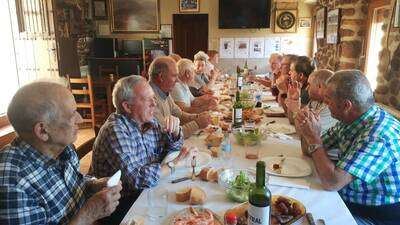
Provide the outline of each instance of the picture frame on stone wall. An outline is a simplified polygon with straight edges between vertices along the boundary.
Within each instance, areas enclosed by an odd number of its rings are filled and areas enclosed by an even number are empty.
[[[105,0],[93,0],[92,4],[93,8],[93,18],[97,20],[103,20],[107,19],[108,13],[107,5],[107,1]]]
[[[394,18],[394,22],[393,26],[396,28],[400,28],[400,0],[397,0],[396,2],[395,13]]]
[[[179,6],[179,12],[191,12],[191,13],[195,12],[199,12],[200,10],[200,5],[199,1],[201,0],[178,0]]]
[[[316,37],[317,39],[321,39],[325,38],[325,29],[326,11],[326,7],[322,7],[316,11],[316,19],[315,24],[316,28],[315,29],[316,33]]]
[[[341,12],[340,8],[336,8],[338,9],[330,10],[327,14],[326,39],[326,43],[329,44],[337,44],[339,40],[338,31],[339,31],[340,21]]]

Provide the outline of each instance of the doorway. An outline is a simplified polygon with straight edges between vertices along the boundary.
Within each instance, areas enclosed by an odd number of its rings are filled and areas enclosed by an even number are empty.
[[[173,14],[173,45],[174,53],[179,54],[181,57],[186,58],[193,60],[194,54],[201,50],[206,52],[208,49],[208,14]]]
[[[380,0],[378,1],[372,1],[369,6],[368,19],[369,26],[367,43],[366,48],[366,61],[364,70],[372,89],[375,90],[377,85],[378,67],[380,61],[379,58],[379,53],[383,48],[382,44],[382,40],[384,33],[383,27],[385,18],[385,14],[388,15],[390,8],[390,1],[386,0]]]

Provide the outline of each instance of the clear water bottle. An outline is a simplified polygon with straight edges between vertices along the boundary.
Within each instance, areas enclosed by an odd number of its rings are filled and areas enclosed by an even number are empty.
[[[231,167],[232,155],[232,147],[230,139],[230,132],[226,132],[225,131],[223,140],[221,144],[221,153],[222,157],[221,157],[223,165],[229,168]]]

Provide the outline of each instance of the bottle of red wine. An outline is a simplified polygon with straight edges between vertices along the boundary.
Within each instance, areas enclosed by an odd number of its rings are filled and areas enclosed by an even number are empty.
[[[270,225],[271,198],[271,194],[269,190],[265,184],[265,161],[258,161],[256,165],[256,183],[254,187],[250,189],[249,194],[249,198],[248,221],[248,225]]]

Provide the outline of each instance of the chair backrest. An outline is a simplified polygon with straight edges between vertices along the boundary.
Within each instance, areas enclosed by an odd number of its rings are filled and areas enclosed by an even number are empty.
[[[91,138],[82,144],[78,147],[76,149],[77,154],[79,159],[81,159],[87,154],[91,151],[92,151],[94,142],[95,141],[95,137],[93,137]]]

